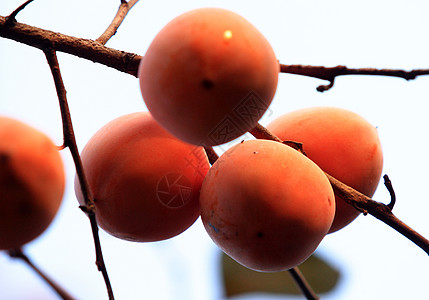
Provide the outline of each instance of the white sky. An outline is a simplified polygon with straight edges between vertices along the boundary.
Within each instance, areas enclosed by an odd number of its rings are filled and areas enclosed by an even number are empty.
[[[240,14],[258,27],[271,43],[281,63],[311,65],[413,69],[429,67],[429,42],[427,33],[429,5],[427,1],[286,1],[170,1],[142,0],[132,10],[117,34],[107,45],[111,47],[143,55],[153,37],[170,19],[187,10],[207,6],[224,7]],[[384,172],[391,177],[398,199],[394,211],[401,219],[423,235],[429,238],[429,201],[426,189],[429,163],[428,119],[429,75],[410,82],[395,78],[353,76],[338,78],[333,89],[321,94],[314,89],[323,81],[280,73],[278,91],[269,112],[260,122],[266,124],[279,115],[298,108],[319,105],[330,105],[350,109],[362,115],[378,127],[385,157]],[[108,270],[117,299],[182,299],[215,300],[223,298],[215,260],[219,253],[198,220],[187,232],[171,240],[150,244],[135,244],[113,238],[101,231],[101,241]],[[428,276],[429,260],[422,250],[387,226],[370,216],[361,216],[347,228],[325,238],[317,252],[342,272],[342,280],[336,290],[321,299],[422,299],[429,294]],[[25,249],[36,262],[79,299],[105,299],[106,294],[101,275],[96,270],[92,239],[88,220],[78,207],[73,188],[74,168],[68,150],[63,153],[68,173],[67,192],[59,214],[47,232]],[[78,144],[81,149],[93,133],[107,122],[118,116],[135,111],[145,110],[136,78],[66,54],[59,54],[59,60],[67,91]],[[0,114],[16,117],[44,131],[61,145],[62,135],[57,100],[49,68],[41,51],[0,38]],[[120,0],[74,1],[36,0],[19,14],[17,21],[79,37],[95,39],[102,33],[116,12]],[[56,299],[55,295],[25,266],[0,253],[0,299]],[[8,0],[0,2],[0,15],[6,16],[23,1]],[[374,199],[388,203],[388,194],[381,183]]]

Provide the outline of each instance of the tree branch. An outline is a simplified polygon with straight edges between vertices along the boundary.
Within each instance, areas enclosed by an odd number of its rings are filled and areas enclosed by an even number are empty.
[[[23,249],[14,249],[8,251],[9,256],[13,258],[20,259],[23,261],[34,271],[52,288],[53,288],[58,295],[64,300],[74,300],[75,298],[73,297],[66,291],[50,278],[40,269],[36,266],[33,263],[29,258],[22,250]]]
[[[294,267],[296,268],[288,269],[289,273],[292,277],[298,287],[306,298],[306,299],[311,300],[317,300],[321,299],[317,295],[313,290],[298,267]]]
[[[100,43],[93,40],[78,38],[20,23],[13,23],[13,26],[8,26],[5,17],[0,16],[0,36],[6,38],[34,47],[41,49],[51,48],[55,50],[77,56],[91,61],[96,62],[137,77],[138,67],[142,56],[135,54],[106,47]],[[280,72],[285,73],[306,76],[330,81],[330,84],[319,86],[318,90],[322,92],[327,90],[332,87],[337,76],[350,75],[370,75],[399,77],[408,80],[414,79],[418,76],[429,74],[429,69],[418,69],[410,71],[399,70],[364,68],[354,69],[343,66],[331,67],[300,65],[287,65],[281,64]]]
[[[98,42],[104,45],[105,45],[110,38],[114,35],[116,34],[117,30],[122,23],[126,16],[130,10],[139,0],[131,0],[129,1],[121,0],[121,3],[117,12],[112,22],[111,23],[105,31],[100,37],[96,39],[96,42]]]
[[[11,26],[6,25],[6,17],[0,16],[0,36],[6,38],[43,50],[49,48],[58,51],[74,55],[91,61],[96,62],[115,69],[132,75],[137,77],[137,72],[141,57],[137,54],[121,51],[106,47],[99,43],[92,40],[79,38],[74,37],[28,25],[20,23],[15,23]]]
[[[109,299],[114,299],[113,293],[106,267],[104,262],[98,231],[98,226],[96,221],[94,201],[86,178],[81,160],[76,142],[70,114],[66,94],[66,92],[62,78],[55,50],[49,48],[44,50],[45,55],[52,73],[59,101],[63,125],[64,147],[68,147],[70,151],[75,164],[77,175],[80,183],[82,194],[85,200],[85,205],[80,207],[87,215],[89,219],[93,235],[96,255],[96,264],[104,279],[109,297]]]
[[[365,75],[388,76],[402,78],[406,80],[412,80],[421,75],[429,75],[429,69],[418,69],[407,71],[395,69],[385,69],[363,68],[354,69],[343,66],[329,67],[301,65],[288,65],[280,64],[280,72],[285,73],[307,76],[330,81],[330,84],[326,85],[320,85],[317,89],[320,93],[330,89],[333,85],[336,77],[346,75]]]
[[[343,198],[346,202],[365,214],[369,213],[371,215],[385,223],[409,239],[429,255],[429,241],[421,235],[397,218],[392,212],[390,207],[393,207],[392,202],[388,205],[375,201],[349,186],[341,182],[325,172],[335,192]],[[279,141],[279,138],[261,125],[259,124],[251,131],[255,131],[259,138],[262,138],[270,140]],[[390,182],[385,179],[393,201],[394,197],[392,194],[393,189],[389,187]]]

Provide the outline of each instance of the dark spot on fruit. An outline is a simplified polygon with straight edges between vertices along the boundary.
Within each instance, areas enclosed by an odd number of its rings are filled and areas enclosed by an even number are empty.
[[[257,232],[256,236],[259,238],[262,238],[264,235],[264,233],[262,232]]]
[[[219,231],[219,229],[212,224],[213,223],[208,223],[208,224],[217,234]]]
[[[206,89],[209,90],[213,88],[214,84],[214,82],[208,79],[204,78],[201,82],[202,86]]]

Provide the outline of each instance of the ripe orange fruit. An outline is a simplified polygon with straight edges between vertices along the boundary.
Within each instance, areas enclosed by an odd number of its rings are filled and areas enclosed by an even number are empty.
[[[217,160],[209,171],[203,183],[200,196],[201,218],[205,228],[212,240],[227,254],[241,264],[251,269],[265,272],[286,270],[300,264],[312,254],[330,229],[335,214],[335,201],[332,188],[327,178],[321,169],[309,159],[295,150],[281,143],[265,140],[249,140],[230,148]]]
[[[146,111],[122,116],[110,122],[101,128],[88,142],[81,153],[81,157],[85,173],[95,201],[97,221],[101,228],[112,235],[122,239],[141,242],[148,242],[168,239],[181,233],[193,224],[199,216],[199,205],[198,201],[200,188],[209,167],[209,163],[203,148],[188,144],[174,137],[164,129]],[[79,181],[75,179],[75,191],[80,204],[85,204],[81,191]]]
[[[155,119],[171,133],[184,141],[198,145],[211,146],[225,143],[238,137],[253,128],[269,106],[275,94],[280,67],[272,47],[265,38],[255,27],[242,17],[228,10],[217,8],[200,8],[180,15],[167,24],[154,38],[141,62],[139,69],[139,80],[144,101]]]
[[[62,201],[65,185],[65,174],[62,159],[55,145],[44,133],[17,120],[6,117],[0,117],[0,249],[11,249],[20,247],[36,238],[44,232],[56,215]]]

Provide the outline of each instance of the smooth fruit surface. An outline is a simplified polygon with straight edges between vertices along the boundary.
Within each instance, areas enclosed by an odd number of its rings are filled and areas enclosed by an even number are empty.
[[[139,71],[140,86],[144,101],[155,119],[170,132],[184,141],[198,145],[211,146],[225,143],[238,137],[254,127],[261,116],[265,113],[273,98],[277,87],[279,64],[271,46],[265,38],[255,27],[242,17],[228,10],[217,8],[200,8],[183,14],[175,18],[162,29],[153,40],[140,64]]]
[[[208,173],[202,187],[200,201],[202,221],[207,232],[214,242],[227,254],[241,264],[251,269],[268,272],[286,270],[301,263],[312,254],[328,231],[332,223],[335,211],[335,203],[333,191],[327,178],[316,164],[290,147],[277,142],[265,140],[249,140],[230,148],[216,161]]]
[[[143,242],[158,241],[173,237],[184,231],[195,222],[199,215],[199,192],[203,179],[209,168],[208,160],[203,149],[180,141],[165,130],[147,112],[138,112],[119,117],[102,127],[88,142],[81,153],[81,157],[87,179],[95,200],[97,220],[101,228],[116,237],[127,240]],[[85,204],[81,193],[79,181],[75,178],[75,191],[80,204]]]
[[[63,163],[60,155],[55,145],[44,133],[17,120],[6,117],[0,117],[0,249],[18,248],[31,241],[43,233],[53,220],[61,204],[65,186],[65,176]]]
[[[379,183],[383,166],[383,156],[380,142],[376,127],[372,125],[365,119],[359,115],[348,110],[332,107],[314,107],[299,110],[285,114],[270,123],[267,128],[281,139],[294,141],[303,143],[303,148],[308,157],[312,160],[323,170],[334,177],[371,198],[374,194]],[[330,232],[337,231],[350,223],[359,215],[359,211],[341,199],[336,197],[336,215]]]

